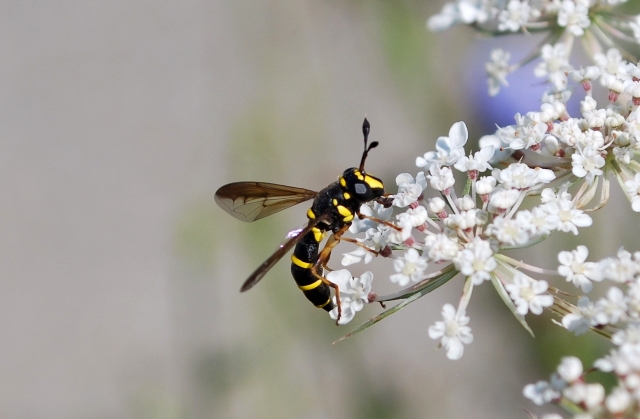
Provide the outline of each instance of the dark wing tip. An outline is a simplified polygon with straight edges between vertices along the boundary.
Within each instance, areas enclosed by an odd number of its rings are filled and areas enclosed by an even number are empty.
[[[259,268],[245,281],[241,287],[240,292],[245,292],[253,288],[266,273],[266,271],[262,272],[260,272],[260,268]]]

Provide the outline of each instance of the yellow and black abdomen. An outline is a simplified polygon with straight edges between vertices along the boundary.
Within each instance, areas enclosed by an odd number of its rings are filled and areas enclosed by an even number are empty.
[[[318,258],[320,241],[322,241],[323,233],[319,228],[315,227],[312,231],[306,234],[296,245],[292,255],[291,273],[298,286],[303,292],[307,299],[317,307],[330,312],[335,306],[331,301],[330,287],[327,285],[313,273],[312,269]],[[319,268],[318,274],[322,275],[322,268]]]

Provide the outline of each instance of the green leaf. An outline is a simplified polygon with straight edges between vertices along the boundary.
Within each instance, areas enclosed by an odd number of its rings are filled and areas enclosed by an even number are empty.
[[[386,310],[375,317],[370,319],[360,326],[341,338],[333,342],[333,344],[337,343],[351,337],[360,332],[370,327],[383,319],[405,307],[409,304],[424,296],[445,283],[455,276],[459,272],[454,269],[444,273],[439,277],[431,282],[420,290],[416,291],[409,295],[409,297],[400,303]],[[401,298],[399,297],[395,298],[390,298],[387,300]],[[388,301],[386,300],[378,300],[381,301]]]
[[[535,338],[534,334],[528,325],[523,315],[517,312],[517,309],[507,291],[504,287],[501,281],[494,275],[491,276],[491,281],[500,296],[505,304],[511,311],[516,318],[525,329]]]
[[[412,286],[402,290],[396,293],[377,297],[375,301],[378,302],[382,302],[403,299],[408,298],[419,292],[426,291],[425,294],[430,292],[439,287],[455,276],[459,272],[454,269],[454,265],[452,264],[442,270],[442,274],[437,277],[424,280]]]
[[[398,311],[423,296],[425,294],[417,293],[405,300],[391,308],[383,312],[377,316],[369,320],[365,323],[346,335],[333,342],[333,344],[337,343],[351,337],[356,334],[364,330],[392,314]]]

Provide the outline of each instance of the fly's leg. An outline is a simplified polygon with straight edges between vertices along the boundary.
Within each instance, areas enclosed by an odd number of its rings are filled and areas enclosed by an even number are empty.
[[[351,238],[341,237],[340,240],[355,244],[356,245],[362,248],[376,256],[378,256],[379,252],[372,249],[356,240]]]
[[[345,225],[329,237],[324,247],[319,254],[318,258],[311,270],[314,276],[330,287],[334,289],[338,311],[338,315],[336,321],[337,326],[342,314],[339,286],[319,274],[320,270],[328,261],[330,257],[332,249],[340,242],[342,234],[348,230],[349,225]]]
[[[379,218],[363,214],[359,212],[357,212],[357,214],[358,218],[363,219],[369,219],[379,224],[381,224],[389,227],[392,228],[397,231],[402,231],[402,228],[401,228],[390,222]]]

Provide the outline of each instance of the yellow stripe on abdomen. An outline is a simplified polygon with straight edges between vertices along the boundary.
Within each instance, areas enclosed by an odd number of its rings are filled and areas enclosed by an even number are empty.
[[[296,257],[294,253],[293,255],[292,253],[291,258],[292,263],[299,267],[303,269],[309,269],[313,267],[313,263],[305,262]]]
[[[303,291],[307,291],[312,290],[316,288],[322,284],[322,280],[318,279],[318,280],[311,284],[307,285],[298,285],[298,288]]]
[[[316,305],[317,308],[323,308],[329,304],[331,300],[331,297],[329,297],[326,302],[320,305]]]

